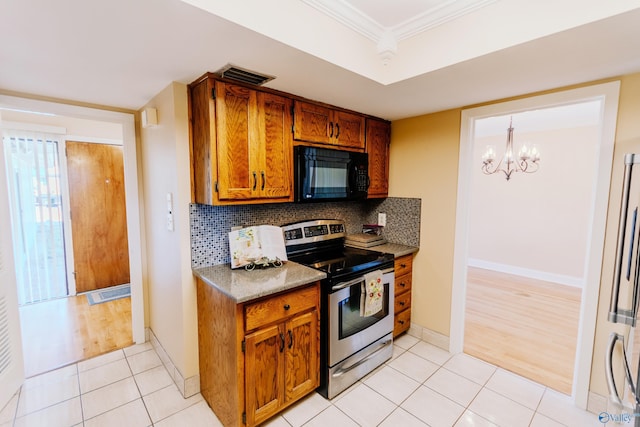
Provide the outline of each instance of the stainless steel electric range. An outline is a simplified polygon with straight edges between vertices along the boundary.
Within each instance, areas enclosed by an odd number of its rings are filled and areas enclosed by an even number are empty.
[[[344,246],[346,234],[344,222],[339,220],[309,220],[282,226],[289,260],[323,271],[328,276],[321,284],[321,332],[320,359],[320,385],[317,391],[324,396],[331,399],[390,358],[393,351],[392,335],[394,323],[393,311],[394,303],[394,255]],[[381,272],[384,289],[381,310],[370,316],[361,315],[361,301],[367,296],[364,292],[364,275],[378,270]]]

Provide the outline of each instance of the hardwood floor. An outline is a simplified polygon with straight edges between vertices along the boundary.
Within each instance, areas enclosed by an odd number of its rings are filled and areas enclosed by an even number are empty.
[[[536,280],[470,267],[468,273],[465,321],[464,352],[542,384],[566,394],[571,394],[580,310],[581,289],[564,285]]]
[[[133,344],[131,326],[131,302],[129,297],[90,306],[85,295],[80,295],[33,304],[20,307],[21,326],[26,377],[30,377],[50,370],[128,346]]]

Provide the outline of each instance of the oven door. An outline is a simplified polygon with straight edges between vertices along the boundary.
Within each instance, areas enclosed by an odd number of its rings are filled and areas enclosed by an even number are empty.
[[[329,295],[328,308],[329,325],[328,336],[328,365],[331,367],[393,331],[394,321],[394,274],[393,269],[383,270],[384,297],[382,310],[371,316],[361,316],[360,311],[362,295],[362,288],[364,284],[364,276],[334,284]]]

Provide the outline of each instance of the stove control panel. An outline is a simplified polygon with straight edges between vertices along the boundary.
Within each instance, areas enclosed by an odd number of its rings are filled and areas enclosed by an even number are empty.
[[[289,224],[282,226],[284,236],[286,245],[294,245],[314,242],[339,238],[344,238],[346,234],[344,221],[339,220],[310,220],[301,222]]]
[[[304,233],[305,237],[312,237],[324,235],[328,234],[328,230],[327,225],[318,225],[316,226],[312,226],[304,227]]]

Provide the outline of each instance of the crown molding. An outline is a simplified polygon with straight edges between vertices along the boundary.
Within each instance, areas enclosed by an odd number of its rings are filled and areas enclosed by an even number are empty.
[[[415,36],[421,33],[480,9],[498,1],[499,0],[448,0],[434,7],[391,28],[392,31],[398,41]]]
[[[446,0],[416,16],[392,27],[385,27],[363,12],[353,6],[346,0],[301,0],[306,4],[322,12],[351,29],[377,43],[385,36],[393,35],[396,42],[411,37],[486,6],[499,0]]]
[[[385,31],[384,27],[367,15],[344,0],[302,0],[302,2],[316,9],[341,23],[351,29],[377,43],[381,36]]]

